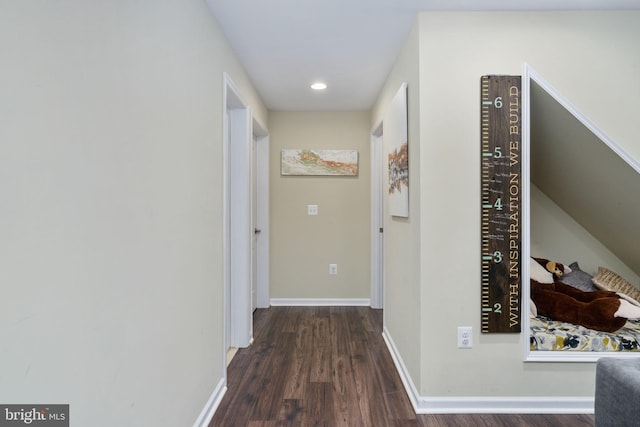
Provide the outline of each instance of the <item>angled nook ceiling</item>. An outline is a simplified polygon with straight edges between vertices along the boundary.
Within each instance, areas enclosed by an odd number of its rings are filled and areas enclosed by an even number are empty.
[[[637,248],[640,241],[640,228],[638,224],[640,216],[640,174],[541,87],[531,79],[530,103],[531,167],[531,181],[552,200],[595,237],[634,272],[640,275],[640,252]]]

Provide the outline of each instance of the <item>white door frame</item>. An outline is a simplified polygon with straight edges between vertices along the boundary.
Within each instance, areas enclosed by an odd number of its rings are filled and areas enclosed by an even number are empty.
[[[255,276],[257,292],[257,308],[267,308],[270,306],[269,263],[269,220],[269,137],[268,132],[265,127],[254,118],[253,121],[253,134],[256,146],[254,152],[256,156],[255,162],[252,163],[255,165],[255,178],[251,181],[257,186],[254,190],[256,193],[256,206],[252,209],[256,209],[256,223],[253,225],[254,229],[260,230],[259,234],[255,240],[256,244],[257,259],[254,265],[257,269]]]
[[[251,148],[251,162],[251,215],[252,227],[254,230],[252,237],[251,246],[251,311],[254,312],[257,307],[257,277],[258,271],[257,262],[258,258],[257,247],[261,231],[258,227],[257,214],[258,216],[257,201],[257,188],[258,184],[257,171],[257,157],[256,153],[257,147],[257,137],[254,130],[252,133]]]
[[[250,295],[251,255],[251,175],[251,148],[252,124],[250,111],[229,76],[224,72],[223,79],[223,250],[224,310],[224,355],[229,347],[247,347],[252,342],[252,319]]]
[[[371,308],[384,308],[384,302],[384,196],[383,198],[384,165],[383,122],[380,122],[371,134],[370,146],[371,150],[371,281]]]

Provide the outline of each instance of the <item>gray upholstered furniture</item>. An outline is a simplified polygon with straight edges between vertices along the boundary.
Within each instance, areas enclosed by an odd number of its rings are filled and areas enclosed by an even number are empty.
[[[640,426],[640,358],[627,358],[606,357],[598,359],[596,370],[595,413],[595,427],[627,427]]]

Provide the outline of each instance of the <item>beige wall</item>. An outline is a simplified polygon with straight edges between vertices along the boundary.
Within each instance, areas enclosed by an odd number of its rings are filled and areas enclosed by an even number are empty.
[[[594,396],[594,365],[589,363],[523,363],[523,335],[480,334],[480,223],[479,218],[480,176],[478,155],[479,127],[479,79],[482,74],[522,74],[524,63],[528,63],[609,135],[638,158],[640,150],[634,127],[640,83],[637,78],[640,54],[635,41],[640,39],[640,12],[478,13],[433,12],[420,14],[420,98],[421,141],[420,172],[422,176],[421,199],[431,205],[421,215],[421,290],[423,294],[421,310],[422,375],[416,381],[423,396]],[[469,351],[456,349],[456,326],[469,325],[474,326],[474,348]]]
[[[398,218],[389,216],[387,198],[383,196],[385,202],[384,229],[385,286],[384,299],[384,324],[386,331],[402,356],[403,361],[412,378],[420,378],[421,343],[420,332],[421,304],[420,275],[420,230],[422,206],[420,192],[422,175],[419,161],[421,149],[420,133],[421,129],[419,104],[420,100],[419,57],[419,29],[416,21],[394,66],[390,73],[372,110],[372,128],[387,120],[389,105],[403,82],[407,83],[409,163],[409,218]],[[388,181],[388,173],[385,169],[385,189]]]
[[[70,403],[72,425],[99,426],[149,425],[169,427],[192,424],[223,377],[222,276],[222,72],[227,71],[262,122],[267,123],[267,113],[202,0],[85,1],[81,0],[0,1],[0,118],[0,237],[0,281],[3,291],[3,307],[0,313],[0,401],[4,403]]]
[[[368,112],[270,112],[270,252],[271,256],[270,297],[281,299],[313,298],[318,299],[369,299],[371,293],[370,272],[370,125]],[[281,150],[286,148],[351,149],[359,151],[359,175],[355,177],[280,176],[280,160]],[[308,204],[318,205],[319,213],[316,217],[307,215]],[[330,263],[338,264],[338,274],[334,276],[328,274]]]

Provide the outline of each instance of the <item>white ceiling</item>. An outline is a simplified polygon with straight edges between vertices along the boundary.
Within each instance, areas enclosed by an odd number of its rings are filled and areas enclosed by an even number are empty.
[[[363,110],[370,109],[409,32],[418,12],[422,10],[517,10],[640,9],[640,0],[206,0],[238,57],[269,110]],[[312,92],[308,87],[314,80],[323,80],[329,85],[325,92]]]

